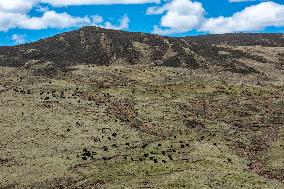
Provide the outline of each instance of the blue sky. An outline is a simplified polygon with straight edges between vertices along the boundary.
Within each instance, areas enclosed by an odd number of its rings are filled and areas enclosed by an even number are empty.
[[[160,35],[178,36],[197,35],[211,33],[252,32],[263,32],[284,33],[284,4],[283,0],[266,1],[260,0],[195,0],[197,1],[186,0],[83,0],[0,0],[0,46],[14,45],[34,41],[67,31],[73,30],[81,27],[85,25],[93,25],[113,29],[144,32],[162,34]]]

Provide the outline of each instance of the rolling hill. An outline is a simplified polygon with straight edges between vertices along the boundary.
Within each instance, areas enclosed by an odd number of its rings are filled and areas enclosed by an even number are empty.
[[[60,188],[81,189],[110,188],[240,188],[263,188],[280,189],[284,187],[284,34],[229,34],[174,38],[142,33],[132,33],[92,27],[83,28],[31,43],[10,47],[0,47],[0,189],[56,189]]]

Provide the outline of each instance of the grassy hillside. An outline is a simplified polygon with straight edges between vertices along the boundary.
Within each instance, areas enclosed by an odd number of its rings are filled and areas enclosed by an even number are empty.
[[[62,34],[33,43],[12,47],[0,47],[0,189],[50,189],[141,188],[206,188],[222,189],[255,188],[279,189],[284,188],[284,49],[283,34],[232,34],[177,38],[172,38],[140,33],[130,33],[91,27],[85,27],[79,30]]]
[[[138,65],[115,65],[109,66],[79,65],[74,67],[68,72],[64,72],[48,77],[35,75],[32,70],[20,68],[0,67],[1,82],[0,89],[0,123],[1,127],[0,138],[0,189],[17,188],[80,188],[84,189],[103,188],[252,188],[283,188],[284,154],[284,124],[283,77],[281,70],[263,78],[258,74],[243,75],[199,69],[157,67]]]

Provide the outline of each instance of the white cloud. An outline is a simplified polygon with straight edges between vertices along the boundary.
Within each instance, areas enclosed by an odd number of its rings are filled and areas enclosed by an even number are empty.
[[[21,20],[22,20],[26,19],[26,16],[24,14],[18,13],[1,12],[0,10],[0,31],[6,31],[12,28],[16,28],[18,25],[18,21]]]
[[[167,12],[167,9],[170,4],[166,4],[168,5],[165,5],[161,7],[157,6],[151,7],[148,8],[146,14],[149,15],[156,15],[163,14],[166,10]]]
[[[98,15],[93,16],[77,17],[70,15],[67,13],[58,13],[50,9],[46,6],[42,6],[44,2],[52,6],[60,6],[83,5],[104,4],[108,5],[113,4],[133,4],[156,3],[160,3],[160,0],[0,0],[0,31],[8,31],[9,29],[18,28],[35,30],[51,28],[58,28],[79,27],[85,25],[99,25],[99,26],[111,29],[127,29],[129,24],[129,19],[126,15],[121,19],[119,25],[115,25],[108,21],[104,23],[104,21],[102,17]],[[28,14],[33,8],[38,12],[42,13],[42,16],[32,17]]]
[[[204,32],[215,33],[242,32],[259,31],[263,30],[267,27],[280,27],[284,26],[284,5],[269,1],[263,2],[253,6],[248,7],[241,11],[236,13],[229,17],[222,16],[214,18],[205,18],[205,10],[200,2],[188,0],[164,0],[165,5],[149,7],[147,11],[147,15],[162,15],[161,20],[159,25],[154,26],[153,33],[165,35],[169,34],[180,33],[196,30]],[[67,13],[58,13],[47,8],[43,3],[49,4],[50,9],[54,6],[88,5],[95,4],[121,4],[154,3],[159,3],[163,0],[0,0],[0,31],[6,31],[13,28],[34,29],[59,28],[78,27],[85,25],[94,25],[111,29],[115,29],[119,30],[128,28],[129,24],[129,19],[126,15],[121,19],[119,24],[115,25],[108,21],[106,21],[99,15],[79,17],[73,16]],[[38,11],[41,12],[42,16],[33,17],[28,14],[33,8]],[[237,2],[252,1],[254,0],[227,0],[231,2]]]
[[[27,12],[32,9],[36,2],[35,0],[1,0],[0,3],[0,11],[5,12],[23,13]]]
[[[43,3],[47,3],[53,6],[64,6],[81,5],[94,5],[103,4],[107,5],[114,4],[137,4],[154,3],[160,3],[160,0],[38,0]]]
[[[26,41],[26,40],[24,35],[15,34],[11,36],[11,38],[14,42],[16,45],[25,43]]]
[[[157,6],[148,8],[147,13],[148,15],[155,14],[164,14],[161,19],[160,26],[154,26],[153,33],[161,34],[164,35],[178,33],[183,33],[188,32],[193,30],[197,30],[202,32],[215,33],[247,32],[259,31],[263,30],[268,27],[280,27],[284,26],[284,5],[279,4],[271,1],[265,2],[260,3],[256,5],[250,6],[241,11],[234,14],[230,17],[225,17],[221,16],[216,18],[205,18],[205,11],[201,3],[197,2],[193,2],[190,0],[173,0],[173,1],[162,6],[157,8]],[[230,0],[233,1],[245,1],[243,0]]]
[[[160,0],[1,0],[0,3],[0,11],[21,13],[30,11],[33,7],[37,5],[42,3],[46,3],[52,6],[66,6],[85,5],[96,5],[103,4],[107,5],[116,4],[135,4],[156,3],[160,3]]]
[[[92,19],[92,23],[97,24],[99,24],[103,22],[104,21],[102,16],[96,15],[91,17]]]
[[[165,15],[163,15],[161,19],[160,26],[154,26],[154,33],[160,34],[164,35],[174,33],[181,33],[189,31],[199,27],[203,22],[205,11],[201,3],[199,2],[193,2],[189,0],[174,0],[171,2],[166,4],[161,7],[150,7],[147,11],[147,15],[154,14],[161,14],[165,13]]]
[[[107,29],[122,30],[128,29],[129,25],[129,21],[130,21],[128,16],[126,15],[124,15],[121,19],[119,25],[116,26],[109,22],[107,22],[103,25],[99,25],[99,26]]]
[[[17,13],[12,13],[0,12],[0,31],[6,31],[13,28],[17,28],[35,30],[51,28],[66,28],[74,26],[80,26],[93,24],[90,17],[74,17],[66,13],[57,13],[54,11],[47,11],[40,17],[30,17],[25,14]]]
[[[40,17],[34,17],[26,18],[22,20],[19,20],[17,24],[19,28],[30,29],[36,30],[40,29],[55,28],[66,28],[74,26],[80,26],[87,25],[91,24],[91,20],[90,17],[74,17],[66,13],[57,13],[54,11],[47,11]]]
[[[114,25],[108,21],[104,23],[104,21],[102,17],[98,15],[92,16],[78,17],[72,16],[67,13],[58,13],[54,11],[48,11],[43,13],[43,15],[39,17],[30,17],[25,14],[0,12],[0,31],[6,31],[13,28],[17,28],[33,30],[37,30],[51,28],[60,28],[79,27],[87,25],[93,25],[111,29],[121,30],[128,29],[129,19],[125,14],[120,21],[119,25]]]
[[[234,14],[230,17],[223,17],[223,16],[215,18],[211,18],[206,21],[200,29],[200,31],[203,31],[211,33],[223,33],[240,32],[244,32],[259,31],[264,29],[267,27],[279,27],[284,26],[284,5],[279,4],[272,2],[264,2],[262,3],[248,7],[241,11]]]

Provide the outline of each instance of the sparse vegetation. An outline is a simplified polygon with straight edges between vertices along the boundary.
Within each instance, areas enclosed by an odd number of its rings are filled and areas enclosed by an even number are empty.
[[[284,75],[283,70],[275,68],[281,58],[272,60],[275,62],[262,63],[248,57],[256,56],[251,52],[246,58],[242,59],[243,55],[238,58],[238,62],[253,68],[252,72],[236,72],[211,65],[207,58],[203,60],[206,66],[192,68],[187,66],[175,67],[154,66],[150,64],[125,64],[97,65],[86,62],[82,64],[68,64],[63,71],[57,66],[55,74],[37,74],[36,68],[41,69],[47,62],[36,67],[11,67],[11,63],[3,64],[0,68],[0,178],[0,189],[19,188],[40,188],[44,189],[71,188],[83,189],[104,188],[265,188],[284,188],[284,130],[283,126],[284,120]],[[139,34],[144,43],[153,36]],[[160,41],[148,41],[150,47],[164,42]],[[162,50],[160,55],[152,54],[159,59],[165,55]],[[108,38],[104,38],[104,45],[109,45]],[[112,31],[109,35],[123,35]],[[266,54],[265,59],[269,59],[270,53],[261,52]],[[174,51],[178,52],[179,46],[173,46]],[[235,47],[241,52],[246,47]],[[148,48],[141,47],[136,47],[144,50]],[[136,34],[129,34],[130,38]],[[181,58],[186,62],[190,60]],[[232,54],[236,53],[227,49]],[[36,44],[48,41],[44,40]],[[53,65],[57,61],[49,63]]]

